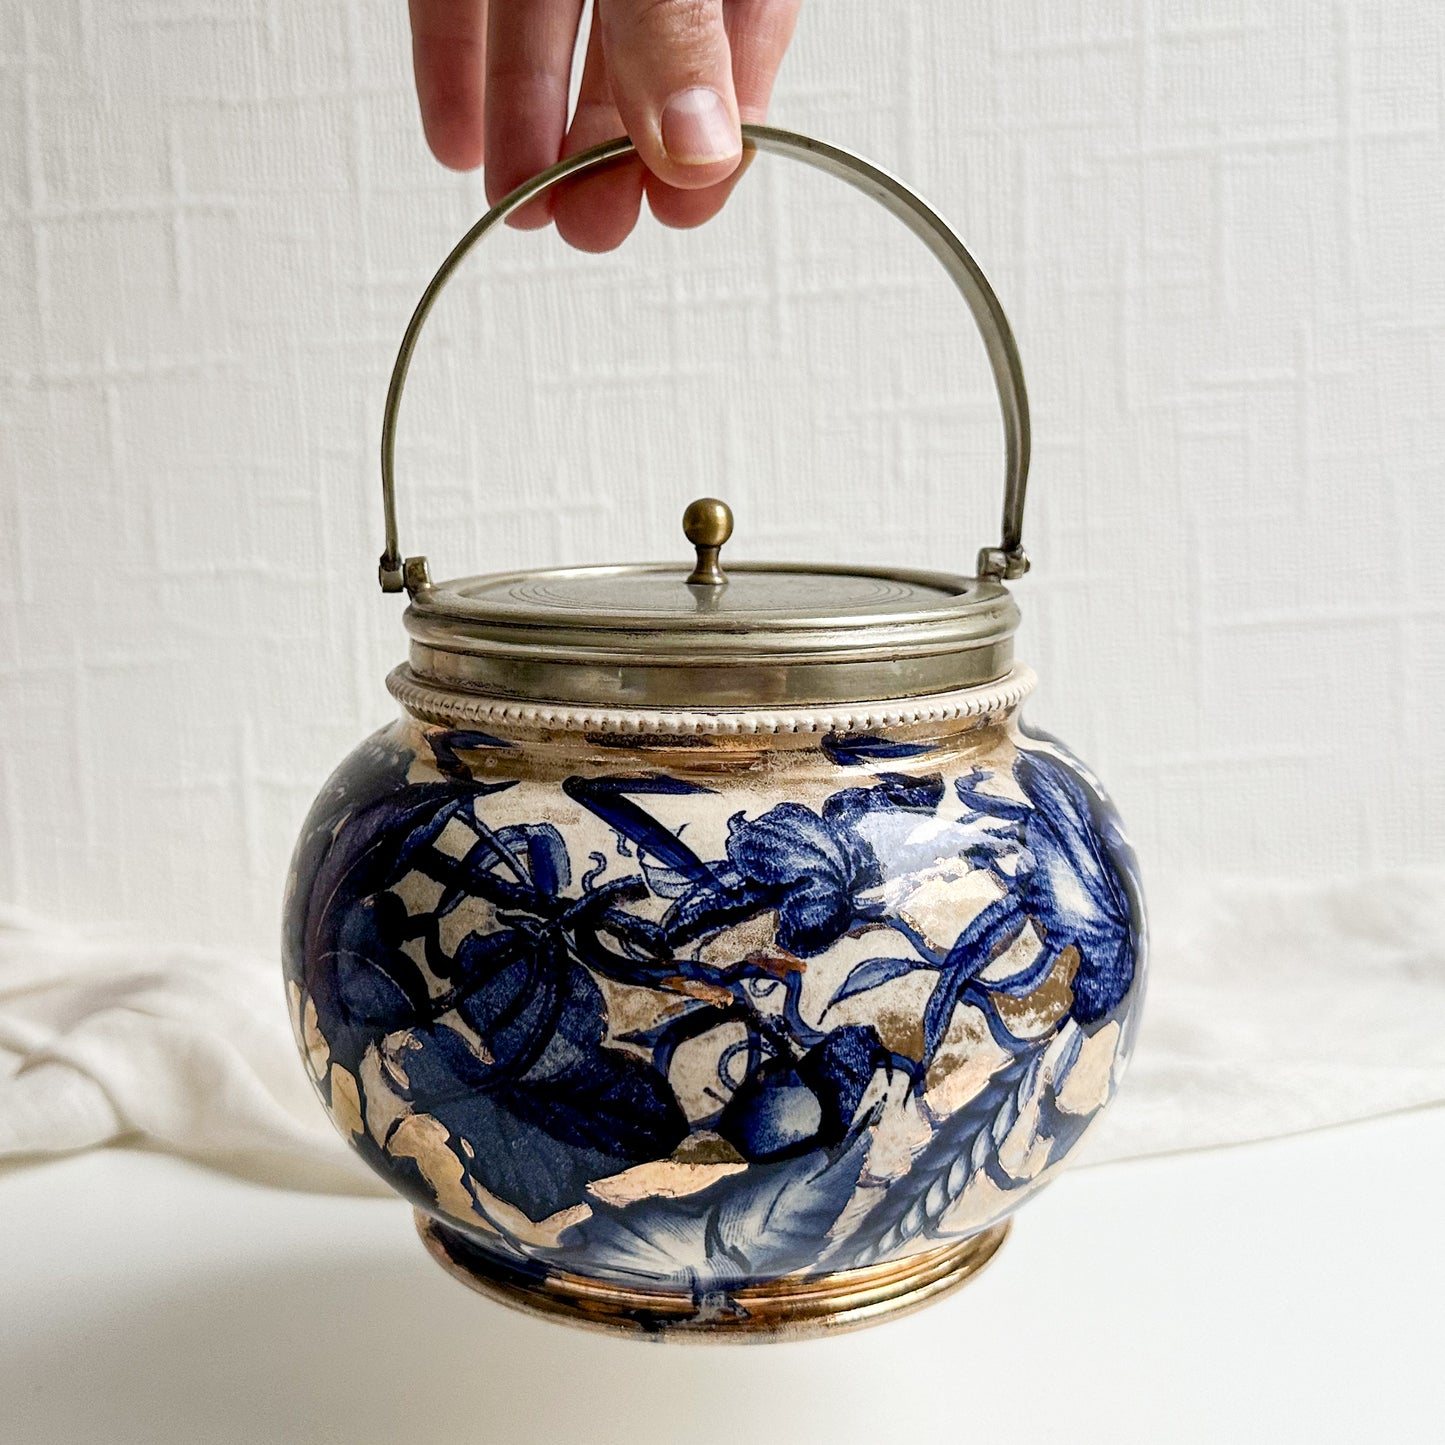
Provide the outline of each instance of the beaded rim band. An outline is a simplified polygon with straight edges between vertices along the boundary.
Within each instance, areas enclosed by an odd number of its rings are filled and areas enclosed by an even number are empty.
[[[1033,691],[1037,680],[1032,669],[1021,665],[993,683],[946,693],[817,710],[802,708],[775,711],[754,709],[686,710],[612,709],[525,701],[449,690],[417,678],[405,663],[388,674],[387,689],[407,712],[423,721],[445,725],[488,723],[534,729],[627,735],[663,736],[852,733],[999,714],[1014,709]]]

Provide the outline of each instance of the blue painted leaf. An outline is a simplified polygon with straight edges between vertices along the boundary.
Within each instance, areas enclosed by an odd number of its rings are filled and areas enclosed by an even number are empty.
[[[1031,810],[1028,804],[982,791],[978,784],[988,779],[990,775],[985,770],[975,769],[970,774],[955,781],[955,792],[961,802],[976,813],[1004,821],[1023,822],[1029,818]]]
[[[645,856],[641,861],[642,870],[650,890],[656,896],[669,899],[676,899],[685,895],[693,885],[691,878],[684,872],[652,863]]]
[[[1017,881],[1022,904],[1037,921],[1050,946],[1060,950],[1072,942],[1081,958],[1074,980],[1073,1017],[1082,1024],[1097,1022],[1118,1007],[1132,986],[1138,963],[1137,953],[1144,931],[1142,901],[1135,858],[1120,830],[1116,815],[1088,778],[1061,759],[1043,752],[1023,751],[1015,764],[1015,778],[1033,805],[1024,839],[1036,865]],[[1056,885],[1057,878],[1068,878],[1071,886],[1063,892]]]
[[[868,991],[921,968],[929,968],[929,964],[917,957],[879,957],[866,960],[855,967],[829,1002],[830,1008],[854,996]]]
[[[632,795],[675,795],[709,794],[714,790],[662,775],[635,778],[619,777],[586,778],[575,776],[565,779],[562,785],[564,792],[660,863],[683,874],[694,881],[708,881],[712,876],[709,869],[685,843],[632,800]]]
[[[536,1219],[581,1201],[589,1181],[670,1153],[688,1132],[687,1120],[658,1068],[634,1055],[603,1046],[607,1018],[600,989],[584,969],[568,965],[554,943],[544,942],[532,959],[518,959],[499,972],[489,986],[474,993],[458,1011],[481,1039],[480,1051],[444,1025],[414,1033],[415,1045],[400,1056],[410,1085],[406,1095],[417,1110],[438,1118],[454,1137],[463,1167],[489,1189]]]
[[[526,868],[534,888],[541,894],[552,896],[571,884],[571,866],[566,844],[558,830],[552,824],[520,824],[499,829],[496,836],[509,852],[526,860]]]
[[[1017,899],[1007,893],[984,908],[960,935],[944,961],[939,980],[925,1008],[923,1062],[930,1063],[943,1038],[954,1010],[977,973],[1016,938],[1026,922]],[[985,1007],[985,1013],[992,1014],[992,1007]]]
[[[310,996],[317,1013],[317,1023],[333,1057],[354,1075],[368,1046],[382,1034],[407,1025],[419,1016],[419,998],[425,998],[425,990],[414,964],[408,959],[388,959],[393,967],[383,967],[364,951],[360,952],[344,947],[312,961]]]
[[[847,735],[829,733],[824,735],[821,746],[826,756],[840,766],[857,765],[879,760],[902,759],[924,755],[934,750],[931,745],[898,741],[876,736]]]
[[[298,885],[286,902],[283,935],[283,955],[287,978],[302,986],[307,958],[319,947],[318,928],[325,901],[336,882],[337,872],[325,866],[333,856],[339,831],[348,831],[356,813],[385,805],[406,787],[406,774],[413,754],[397,745],[389,727],[368,738],[328,779],[307,814],[290,865]]]
[[[1080,1024],[1096,1023],[1111,1014],[1125,997],[1133,983],[1136,971],[1135,945],[1130,933],[1121,931],[1114,939],[1099,941],[1081,951],[1081,963],[1073,981],[1075,1001],[1071,1013]]]
[[[705,1292],[773,1279],[809,1265],[816,1259],[819,1244],[854,1194],[871,1139],[867,1120],[835,1150],[816,1149],[793,1160],[752,1166],[680,1199],[646,1198],[620,1208],[596,1201],[592,1217],[562,1235],[563,1247],[584,1252],[591,1269],[622,1282],[652,1281]]]
[[[823,806],[823,817],[830,822],[851,826],[867,813],[885,810],[903,810],[931,814],[936,811],[945,789],[941,775],[936,774],[918,778],[896,773],[879,774],[876,785],[841,790],[831,795]]]
[[[658,1073],[633,1055],[612,1054],[581,1077],[515,1085],[503,1091],[472,1091],[440,1105],[434,1113],[457,1141],[456,1152],[467,1174],[536,1221],[584,1201],[588,1183],[652,1159],[666,1157],[687,1134],[687,1122]]]

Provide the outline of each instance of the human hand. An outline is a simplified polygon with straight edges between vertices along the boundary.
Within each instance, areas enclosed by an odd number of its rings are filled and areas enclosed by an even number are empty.
[[[554,220],[566,240],[583,250],[604,251],[620,245],[636,223],[644,190],[657,220],[674,227],[696,226],[718,213],[738,176],[742,153],[739,123],[763,121],[776,74],[792,35],[800,0],[595,0],[576,109],[568,126],[569,81],[582,0],[409,0],[417,90],[426,136],[439,161],[462,171],[486,164],[486,193],[492,203],[558,160],[625,133],[632,137],[640,159],[571,182],[517,212],[510,224],[533,229]]]

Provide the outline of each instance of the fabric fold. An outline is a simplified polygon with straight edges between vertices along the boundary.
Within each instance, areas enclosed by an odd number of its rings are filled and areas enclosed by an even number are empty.
[[[0,911],[0,1158],[53,1155],[124,1139],[200,1160],[216,1167],[279,1185],[337,1192],[384,1193],[384,1188],[342,1144],[308,1086],[290,1035],[278,967],[272,961],[241,955],[168,947],[50,926],[12,911]]]

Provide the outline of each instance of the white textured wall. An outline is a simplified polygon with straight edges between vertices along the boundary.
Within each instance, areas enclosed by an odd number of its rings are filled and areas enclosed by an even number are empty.
[[[1445,11],[1436,0],[960,0],[944,5],[811,0],[779,88],[774,119],[860,149],[913,181],[960,226],[1012,312],[1031,380],[1037,433],[1023,649],[1046,679],[1031,716],[1071,740],[1115,788],[1151,872],[1318,874],[1445,853],[1445,134]],[[50,913],[269,949],[289,842],[318,782],[357,738],[390,714],[381,677],[402,652],[400,603],[375,591],[377,427],[390,356],[418,290],[482,203],[479,183],[437,169],[420,146],[400,1],[0,0],[0,898]],[[922,248],[859,197],[781,160],[761,161],[721,224],[687,237],[646,226],[618,257],[579,259],[550,238],[506,236],[455,292],[421,355],[402,437],[404,544],[430,553],[438,573],[676,553],[679,509],[694,494],[721,492],[739,513],[734,552],[966,567],[996,523],[999,437],[979,347]]]

